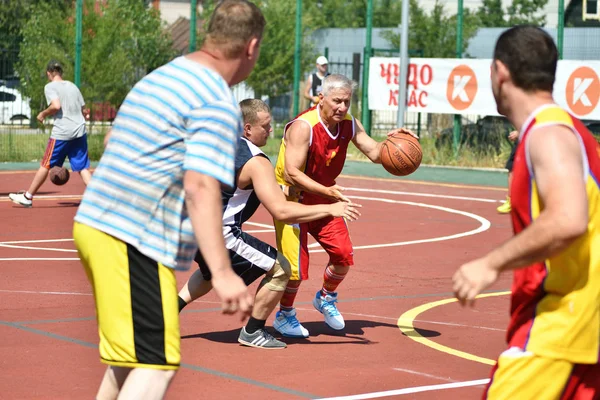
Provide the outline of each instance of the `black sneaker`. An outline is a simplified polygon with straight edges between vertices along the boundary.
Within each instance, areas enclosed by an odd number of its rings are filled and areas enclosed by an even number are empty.
[[[267,349],[283,349],[287,347],[285,343],[280,341],[276,339],[264,329],[257,330],[257,331],[251,334],[247,333],[244,326],[243,327],[238,338],[238,342],[243,345],[253,347]]]

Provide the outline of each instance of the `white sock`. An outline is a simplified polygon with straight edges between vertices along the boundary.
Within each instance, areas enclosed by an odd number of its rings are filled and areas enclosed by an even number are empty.
[[[27,191],[24,196],[25,196],[26,199],[31,200],[33,199],[33,195],[29,192]]]

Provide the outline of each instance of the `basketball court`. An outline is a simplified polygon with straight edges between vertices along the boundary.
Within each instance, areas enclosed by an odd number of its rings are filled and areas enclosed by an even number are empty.
[[[361,219],[350,224],[356,264],[339,289],[339,308],[346,320],[346,329],[339,333],[328,328],[310,302],[319,286],[327,258],[318,244],[311,243],[311,278],[301,286],[296,303],[300,320],[312,335],[307,340],[283,339],[289,344],[286,350],[270,351],[239,346],[236,339],[242,324],[237,318],[220,315],[218,298],[212,293],[187,307],[181,315],[182,365],[166,398],[256,399],[327,398],[352,399],[388,398],[435,399],[479,398],[495,358],[504,348],[504,330],[508,321],[508,295],[510,276],[506,275],[481,298],[474,309],[463,309],[452,299],[451,276],[458,266],[505,240],[512,234],[508,217],[494,211],[506,192],[503,188],[399,180],[344,177],[339,180],[353,200],[363,205]],[[6,200],[7,193],[27,185],[34,172],[2,172],[0,216],[4,222],[0,242],[0,314],[0,337],[5,377],[0,384],[1,391],[19,399],[43,399],[93,398],[105,368],[98,360],[98,339],[93,298],[71,238],[72,220],[85,187],[75,174],[64,187],[45,183],[30,210],[19,207]],[[244,229],[264,240],[274,244],[272,221],[262,207]],[[192,271],[176,274],[181,287]],[[272,333],[272,318],[266,322]]]

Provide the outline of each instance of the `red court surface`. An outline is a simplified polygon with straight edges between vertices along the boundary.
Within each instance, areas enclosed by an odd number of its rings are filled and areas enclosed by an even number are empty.
[[[236,341],[242,323],[234,317],[220,315],[218,298],[212,293],[187,307],[181,315],[182,365],[168,393],[167,399],[278,399],[323,398],[354,399],[387,398],[427,399],[479,399],[495,358],[504,348],[504,331],[508,321],[510,274],[505,274],[472,309],[464,309],[452,300],[451,276],[462,263],[479,256],[511,236],[509,217],[495,212],[505,194],[505,189],[448,184],[343,177],[338,182],[348,188],[346,193],[363,206],[361,219],[350,224],[356,264],[339,288],[339,308],[346,320],[346,328],[342,333],[329,329],[310,301],[320,287],[327,258],[318,245],[311,247],[311,278],[302,284],[296,302],[299,319],[312,335],[307,340],[283,339],[289,344],[286,350],[270,351],[240,346]],[[77,174],[62,188],[46,182],[30,210],[9,202],[7,193],[27,187],[34,172],[0,172],[0,333],[1,368],[0,397],[10,399],[93,399],[105,368],[98,357],[98,339],[92,291],[75,252],[71,233],[72,221],[84,188]],[[244,229],[273,245],[275,236],[270,218],[261,208]],[[193,270],[176,274],[181,287]],[[273,314],[266,324],[271,329]]]

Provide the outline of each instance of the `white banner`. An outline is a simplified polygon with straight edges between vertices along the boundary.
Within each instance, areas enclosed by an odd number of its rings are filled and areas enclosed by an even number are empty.
[[[407,111],[418,112],[459,114],[498,115],[491,88],[490,71],[491,59],[450,59],[412,58],[408,68],[407,89]],[[600,119],[600,61],[579,61],[561,60],[558,65],[554,90],[555,101],[581,119]],[[369,86],[369,110],[398,110],[398,90],[399,58],[374,57],[370,59]]]

